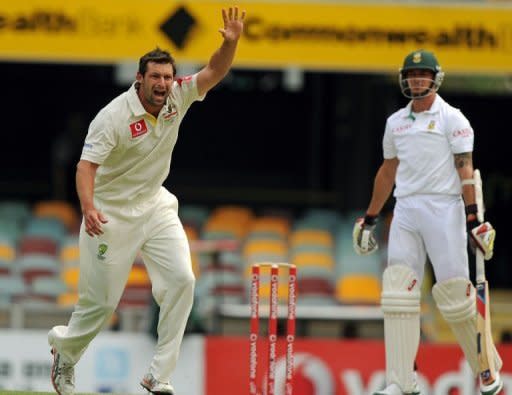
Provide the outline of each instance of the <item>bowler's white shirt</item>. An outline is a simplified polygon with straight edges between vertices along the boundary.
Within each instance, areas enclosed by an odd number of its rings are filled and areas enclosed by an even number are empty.
[[[385,159],[398,158],[399,162],[395,181],[396,185],[394,192],[394,197],[401,197],[416,194],[437,194],[460,195],[461,191],[461,184],[459,176],[454,164],[454,154],[473,151],[474,134],[471,125],[461,111],[449,105],[437,94],[435,100],[429,110],[419,113],[411,113],[412,101],[405,107],[392,114],[387,120],[383,141],[383,153]]]
[[[81,159],[99,164],[95,180],[95,197],[105,202],[116,203],[141,202],[146,201],[156,195],[169,173],[172,154],[178,135],[179,126],[191,104],[197,100],[203,100],[204,96],[199,96],[197,88],[197,74],[175,80],[172,86],[172,92],[157,118],[146,112],[138,98],[134,83],[129,90],[117,97],[99,112],[90,125],[82,153]]]

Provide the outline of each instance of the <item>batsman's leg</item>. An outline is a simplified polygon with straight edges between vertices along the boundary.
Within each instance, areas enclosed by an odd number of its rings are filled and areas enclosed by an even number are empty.
[[[385,390],[374,394],[384,394],[400,392],[414,394],[420,394],[414,376],[414,364],[420,338],[420,283],[415,272],[407,266],[398,264],[389,266],[384,272],[383,279],[382,308],[384,315],[384,321],[386,356],[386,380],[388,386]]]
[[[475,290],[470,280],[463,278],[455,278],[435,284],[432,290],[432,294],[441,313],[449,325],[463,351],[468,362],[476,377],[478,374],[478,366],[476,336],[476,315]],[[503,363],[496,349],[494,347],[494,357],[497,370],[501,369]]]

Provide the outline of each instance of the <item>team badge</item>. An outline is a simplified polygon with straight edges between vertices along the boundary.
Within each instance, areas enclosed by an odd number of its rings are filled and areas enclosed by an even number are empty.
[[[435,128],[435,120],[431,120],[429,124],[428,125],[428,130],[434,130]]]
[[[418,52],[413,55],[413,60],[412,58],[413,63],[420,63],[422,60],[421,52]]]
[[[170,108],[169,108],[163,116],[163,118],[165,121],[169,121],[173,119],[177,114],[177,111]]]
[[[105,255],[108,249],[108,245],[103,243],[100,243],[98,247],[98,253],[97,255],[98,259],[103,260],[105,259]]]

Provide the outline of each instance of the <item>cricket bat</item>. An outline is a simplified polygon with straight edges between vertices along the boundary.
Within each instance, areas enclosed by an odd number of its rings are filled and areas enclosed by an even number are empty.
[[[477,317],[476,322],[477,328],[477,349],[479,368],[479,373],[482,383],[486,385],[490,384],[496,379],[496,370],[494,356],[494,350],[491,327],[489,288],[485,273],[485,264],[483,252],[476,248],[476,291]],[[477,218],[480,223],[484,222],[484,205],[482,187],[482,182],[479,170],[475,169],[473,174],[475,195],[477,207]]]

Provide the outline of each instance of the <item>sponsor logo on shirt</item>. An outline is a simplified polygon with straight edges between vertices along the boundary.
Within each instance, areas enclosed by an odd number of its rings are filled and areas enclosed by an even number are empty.
[[[93,145],[89,143],[85,143],[84,146],[85,149],[92,149],[93,147]]]
[[[144,118],[140,120],[135,122],[129,125],[130,127],[132,139],[140,136],[148,132],[148,130]]]
[[[469,128],[465,128],[463,129],[459,129],[454,131],[453,133],[453,137],[469,137],[473,135],[473,131]]]
[[[412,125],[410,122],[409,124],[401,125],[396,127],[392,129],[392,133],[400,133],[404,132],[412,127]]]
[[[181,87],[183,83],[185,83],[189,84],[192,80],[192,76],[186,76],[179,78],[176,80],[179,86]]]

